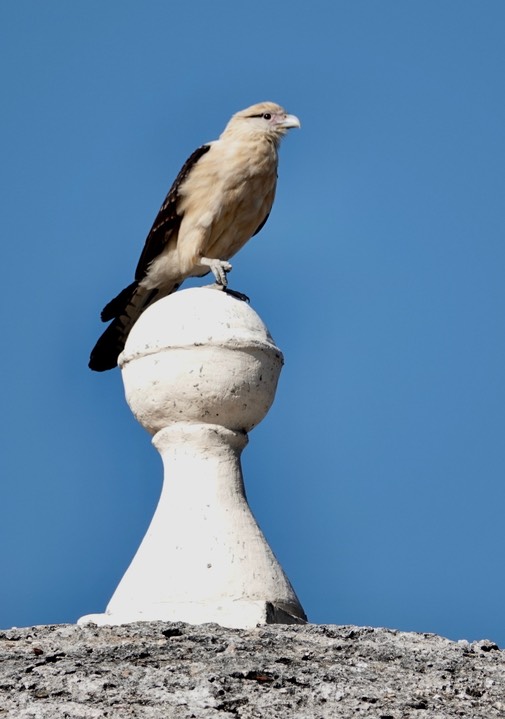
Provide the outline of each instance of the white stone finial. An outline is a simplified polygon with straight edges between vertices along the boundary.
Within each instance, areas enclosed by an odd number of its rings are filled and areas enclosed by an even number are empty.
[[[165,480],[159,503],[144,540],[103,614],[83,616],[80,623],[117,624],[143,620],[185,621],[191,623],[216,622],[229,627],[251,627],[259,623],[282,622],[303,622],[307,619],[292,587],[266,541],[251,512],[246,499],[239,456],[247,443],[247,433],[264,418],[273,401],[283,358],[259,316],[246,304],[224,293],[201,287],[172,294],[149,307],[135,324],[120,360],[127,401],[136,418],[151,434],[165,466]]]

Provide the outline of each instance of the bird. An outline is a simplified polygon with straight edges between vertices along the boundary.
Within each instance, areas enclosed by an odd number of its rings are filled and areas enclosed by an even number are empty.
[[[176,177],[148,233],[132,282],[103,308],[100,320],[110,323],[90,353],[89,369],[100,372],[116,367],[130,330],[144,310],[153,303],[177,290],[187,277],[200,277],[212,272],[218,288],[227,289],[227,274],[233,268],[229,261],[265,224],[272,208],[276,189],[279,144],[289,129],[301,127],[299,119],[274,102],[260,102],[234,114],[218,139],[202,145],[191,154]]]

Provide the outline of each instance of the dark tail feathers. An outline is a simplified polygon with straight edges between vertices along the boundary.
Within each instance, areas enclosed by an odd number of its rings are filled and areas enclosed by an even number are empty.
[[[95,371],[105,371],[116,367],[119,354],[123,351],[127,337],[137,319],[146,307],[153,302],[159,290],[148,290],[140,286],[136,281],[126,288],[116,297],[107,304],[101,314],[101,320],[106,321],[113,320],[109,326],[98,340],[90,355],[89,368]]]

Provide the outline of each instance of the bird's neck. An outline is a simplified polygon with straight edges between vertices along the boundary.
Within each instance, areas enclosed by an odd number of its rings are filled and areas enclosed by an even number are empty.
[[[250,146],[256,148],[256,151],[264,149],[267,152],[274,150],[276,154],[282,137],[277,133],[267,133],[260,131],[255,132],[250,130],[244,132],[234,127],[229,127],[220,135],[220,140],[226,142],[239,143],[244,146]]]

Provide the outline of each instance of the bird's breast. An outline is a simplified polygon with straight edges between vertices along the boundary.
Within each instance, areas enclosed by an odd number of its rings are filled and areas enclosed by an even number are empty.
[[[179,236],[180,246],[194,246],[196,236],[202,240],[197,252],[202,256],[225,260],[233,256],[251,237],[264,221],[271,209],[274,198],[277,178],[277,153],[270,143],[224,143],[215,142],[208,153],[202,157],[193,169],[181,189],[179,210],[184,215]]]

